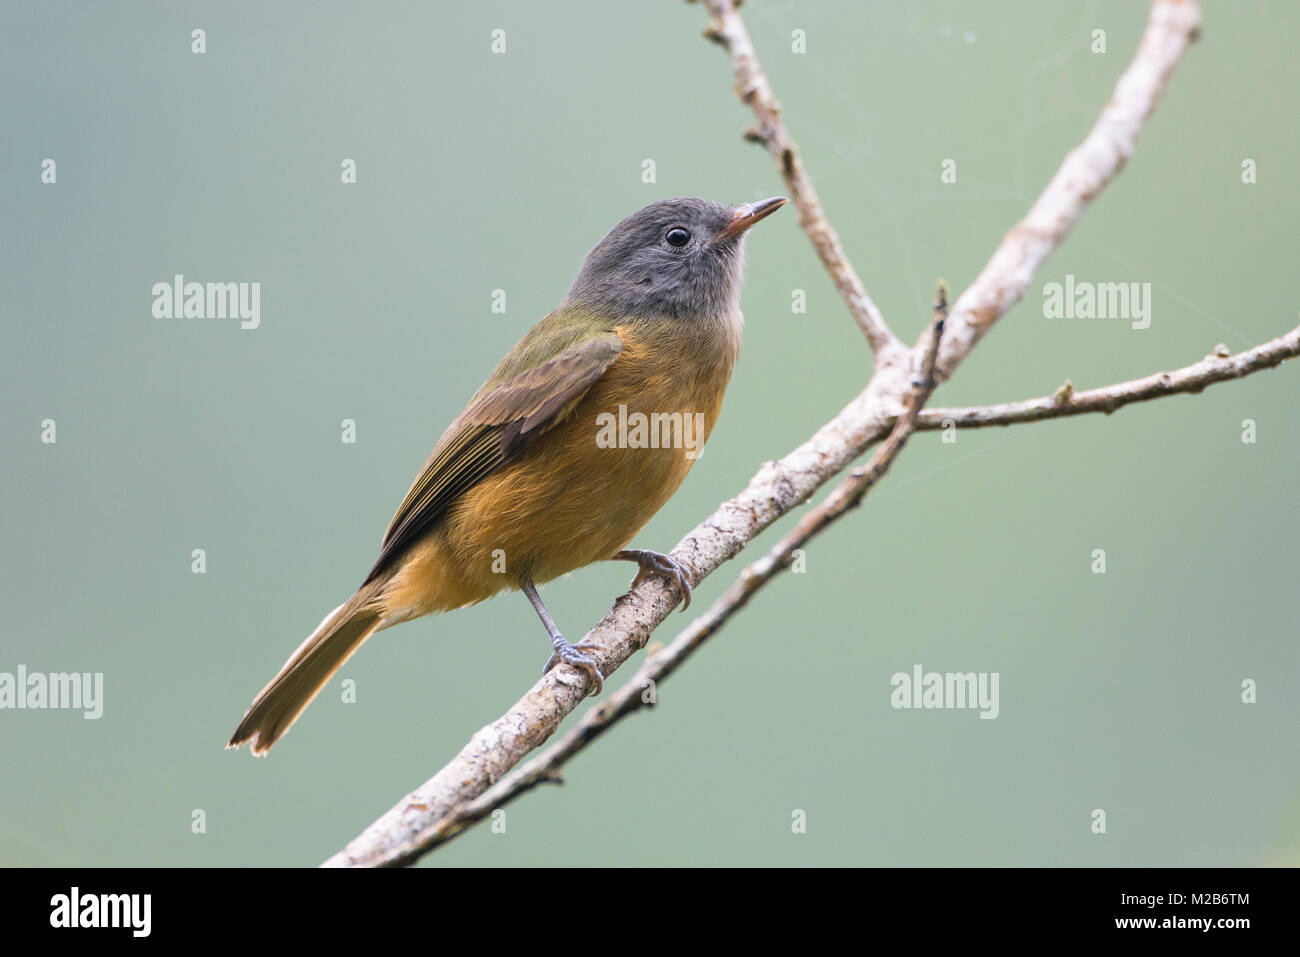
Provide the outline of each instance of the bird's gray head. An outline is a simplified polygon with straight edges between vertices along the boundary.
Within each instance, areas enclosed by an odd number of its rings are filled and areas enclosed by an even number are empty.
[[[743,269],[743,248],[747,229],[786,203],[785,198],[776,197],[736,207],[697,198],[676,198],[653,203],[617,224],[588,254],[563,303],[592,307],[611,317],[650,319],[664,317],[687,319],[722,316],[737,309]]]

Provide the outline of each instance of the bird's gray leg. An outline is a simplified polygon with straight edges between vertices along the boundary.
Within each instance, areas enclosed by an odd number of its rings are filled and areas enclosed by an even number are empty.
[[[575,646],[566,641],[558,629],[541,599],[535,585],[531,579],[524,579],[521,584],[523,590],[550,636],[554,651],[543,670],[544,674],[548,672],[559,662],[563,662],[585,673],[594,687],[593,694],[599,694],[603,687],[603,676],[593,659],[577,650],[584,645]]]
[[[640,568],[630,587],[633,588],[647,577],[652,576],[664,578],[677,585],[681,593],[684,611],[690,606],[692,589],[685,569],[679,562],[667,555],[648,550],[634,549],[623,549],[614,556],[613,560],[626,560],[636,562]]]

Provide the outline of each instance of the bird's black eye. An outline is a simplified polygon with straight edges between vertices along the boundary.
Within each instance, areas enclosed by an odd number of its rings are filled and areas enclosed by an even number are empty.
[[[679,227],[672,227],[665,235],[666,242],[671,246],[679,248],[684,246],[690,241],[691,235],[686,229]]]

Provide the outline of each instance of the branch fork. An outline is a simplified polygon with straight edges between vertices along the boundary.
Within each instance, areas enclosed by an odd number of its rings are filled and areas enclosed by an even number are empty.
[[[1140,133],[1184,54],[1199,33],[1200,13],[1193,0],[1155,0],[1138,50],[1085,140],[1071,152],[1023,219],[1006,234],[981,272],[950,308],[946,287],[940,285],[932,320],[914,348],[907,348],[890,329],[853,268],[814,190],[734,0],[704,0],[711,17],[703,34],[728,52],[738,95],[757,120],[745,136],[769,151],[798,211],[798,219],[876,358],[873,374],[863,391],[797,449],[760,467],[746,487],[683,537],[671,554],[697,584],[744,548],[758,534],[808,499],[873,445],[873,455],[764,554],[748,565],[718,599],[667,643],[647,654],[631,678],[589,711],[565,734],[529,758],[585,696],[585,683],[567,684],[553,672],[542,678],[501,717],[478,731],[455,758],[326,862],[326,866],[408,865],[539,784],[562,782],[561,769],[570,759],[628,715],[654,703],[644,692],[650,682],[661,683],[792,561],[793,552],[861,502],[889,468],[914,430],[1004,425],[1115,410],[1125,405],[1179,393],[1199,392],[1209,385],[1258,372],[1300,354],[1300,328],[1234,356],[1221,346],[1191,366],[1101,388],[1077,392],[1069,381],[1045,397],[973,408],[923,408],[938,383],[945,381],[1001,316],[1022,298],[1040,265],[1063,241],[1085,210],[1128,161]],[[603,674],[610,675],[649,640],[651,632],[668,617],[679,599],[673,587],[653,577],[632,588],[585,637]]]

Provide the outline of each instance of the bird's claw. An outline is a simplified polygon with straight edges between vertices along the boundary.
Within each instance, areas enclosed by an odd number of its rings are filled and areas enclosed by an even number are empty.
[[[598,696],[603,688],[604,677],[594,659],[584,654],[579,650],[584,648],[591,649],[595,647],[593,643],[583,642],[576,645],[570,644],[561,637],[553,641],[554,650],[543,670],[543,675],[562,662],[586,674],[593,689],[590,693]]]
[[[629,588],[634,588],[648,577],[659,577],[676,584],[680,592],[683,612],[690,607],[692,593],[692,588],[686,570],[683,565],[668,555],[648,550],[628,549],[620,552],[616,557],[637,562],[639,569]]]

